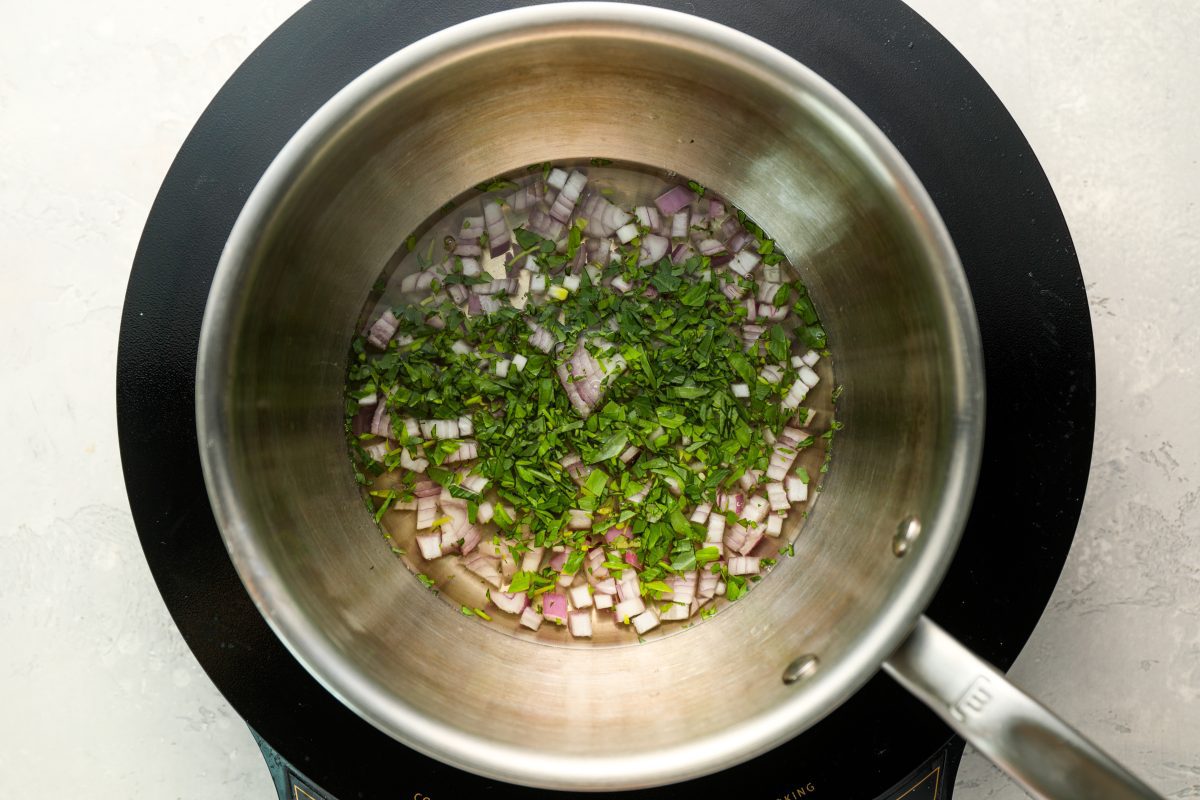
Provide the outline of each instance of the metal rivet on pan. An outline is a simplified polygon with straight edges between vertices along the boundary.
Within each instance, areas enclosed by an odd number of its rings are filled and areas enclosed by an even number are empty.
[[[814,654],[806,654],[797,658],[788,665],[783,672],[782,679],[785,684],[792,684],[798,681],[812,677],[816,672],[819,666],[819,658]]]
[[[892,541],[892,549],[895,556],[902,557],[907,554],[913,544],[921,533],[921,524],[917,516],[910,516],[900,523]]]

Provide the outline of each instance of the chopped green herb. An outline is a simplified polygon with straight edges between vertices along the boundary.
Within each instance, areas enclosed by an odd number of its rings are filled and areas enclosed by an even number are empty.
[[[789,347],[789,336],[781,325],[772,325],[769,330],[767,349],[772,358],[777,362],[784,362],[787,358]]]
[[[627,433],[620,432],[610,435],[588,460],[588,463],[596,463],[610,459],[615,457],[625,450],[629,438]]]
[[[583,486],[590,494],[598,496],[602,494],[607,486],[608,482],[608,475],[602,470],[597,468],[592,470],[585,481]]]
[[[490,181],[476,185],[476,190],[482,192],[490,192],[517,189],[519,185],[512,181],[502,178],[498,178]]]
[[[343,422],[355,472],[369,510],[382,525],[406,518],[389,509],[421,507],[423,533],[443,536],[443,552],[476,560],[469,569],[497,569],[509,592],[527,594],[535,605],[560,601],[559,576],[604,569],[616,580],[635,573],[648,598],[669,597],[673,580],[704,569],[722,576],[728,601],[739,599],[760,576],[729,576],[722,553],[706,540],[706,525],[690,522],[699,505],[714,505],[722,493],[761,494],[777,439],[786,427],[804,427],[808,412],[786,402],[800,371],[791,362],[808,347],[827,354],[827,338],[805,286],[794,277],[775,241],[741,211],[727,205],[767,267],[742,276],[700,254],[674,264],[670,249],[653,263],[643,263],[654,232],[638,222],[637,236],[623,243],[602,234],[609,224],[577,212],[562,221],[517,210],[532,192],[554,192],[543,184],[555,168],[546,162],[476,186],[484,196],[464,202],[454,216],[406,239],[400,276],[416,261],[421,288],[404,288],[387,321],[378,317],[351,341]],[[464,218],[478,214],[481,202],[491,229],[498,209],[513,240],[504,254],[488,261],[489,236],[481,235],[482,259],[457,254]],[[726,214],[710,219],[708,199],[696,200],[688,239],[727,239]],[[769,299],[783,318],[747,320],[746,299]],[[621,195],[593,183],[582,191],[577,210]],[[361,431],[377,422],[371,399],[386,411],[388,441]],[[841,426],[836,420],[828,431],[815,430],[796,449],[828,444]],[[461,613],[491,619],[466,597]],[[686,185],[699,199],[707,188],[693,181]],[[808,484],[808,472],[798,464],[792,472]],[[718,610],[716,602],[699,612],[705,620]],[[380,280],[375,291],[386,294],[393,283]],[[609,159],[592,159],[593,167],[612,167]],[[803,462],[811,469],[817,457],[810,449]],[[518,291],[504,277],[519,273]],[[728,526],[739,520],[732,511],[724,512]],[[604,171],[605,184],[622,168]],[[442,491],[424,491],[427,480]]]

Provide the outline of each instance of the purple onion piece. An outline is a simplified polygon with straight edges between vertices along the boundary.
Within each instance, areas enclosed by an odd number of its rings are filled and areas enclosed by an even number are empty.
[[[568,557],[568,553],[564,550],[563,551],[555,552],[551,557],[547,565],[556,572],[560,572],[564,566]]]
[[[442,487],[435,482],[426,480],[416,483],[413,488],[414,497],[421,498],[435,497],[441,494]]]
[[[501,237],[493,238],[489,235],[489,253],[492,258],[498,257],[506,253],[510,248],[511,244],[511,240],[507,231]]]
[[[531,330],[531,334],[529,338],[529,343],[543,352],[548,354],[554,350],[557,343],[554,337],[550,332],[540,325],[529,320],[527,324]]]
[[[660,225],[660,217],[658,211],[654,207],[646,206],[637,206],[635,209],[635,217],[637,218],[639,226],[657,231]]]
[[[606,237],[604,238],[590,238],[586,239],[586,244],[588,255],[601,264],[607,264],[611,250],[611,240]]]
[[[681,243],[674,248],[671,255],[671,263],[674,265],[682,264],[695,255],[695,250],[689,243]]]
[[[385,405],[384,403],[378,403],[374,406],[362,406],[352,419],[352,433],[356,436],[360,436],[364,434],[371,433],[374,416],[377,412],[378,407]]]
[[[610,212],[609,210],[612,205],[598,190],[588,190],[583,201],[576,209],[576,217],[587,220],[586,232],[589,236],[604,237],[610,236],[614,230],[606,221]]]
[[[776,322],[781,321],[787,317],[789,310],[785,307],[777,307],[771,304],[764,303],[760,301],[757,305],[757,312],[760,318],[764,318],[770,321]]]
[[[559,242],[566,230],[565,223],[552,219],[547,226],[547,231],[546,238],[556,242]]]
[[[742,326],[742,335],[743,341],[747,349],[751,348],[755,344],[765,331],[763,326],[755,324],[747,324]]]
[[[497,257],[509,249],[511,242],[511,234],[509,226],[499,205],[493,202],[484,204],[484,215],[489,241],[489,252],[492,257]]]
[[[549,217],[545,208],[540,204],[531,209],[528,220],[525,226],[527,230],[544,237],[546,232],[546,225],[549,221]]]
[[[507,201],[512,208],[517,211],[524,211],[540,201],[544,195],[545,187],[542,179],[535,179],[531,183],[508,196]]]
[[[632,217],[628,212],[626,212],[618,206],[604,199],[606,204],[604,221],[606,228],[613,232],[628,223]]]
[[[663,215],[672,215],[692,203],[695,199],[694,193],[685,186],[680,185],[674,187],[655,199],[655,204]]]
[[[731,240],[741,229],[741,227],[734,216],[729,216],[723,221],[719,230],[719,238],[727,242]]]
[[[639,259],[639,265],[643,266],[656,263],[667,255],[671,242],[665,237],[655,234],[648,234],[642,238]]]
[[[477,239],[485,232],[485,222],[482,216],[464,217],[462,226],[458,233],[459,240]]]
[[[490,597],[493,604],[502,611],[512,614],[519,614],[523,612],[528,604],[528,595],[524,592],[511,593],[495,592],[491,592]]]
[[[567,602],[566,595],[558,592],[549,592],[543,595],[542,600],[543,614],[544,618],[561,622],[565,622],[567,617]]]
[[[760,281],[757,296],[760,302],[771,303],[783,284],[767,281]]]
[[[684,208],[671,217],[670,235],[674,238],[686,238],[690,227],[690,208]]]
[[[386,406],[386,402],[377,403],[372,419],[370,431],[375,435],[390,439],[394,436],[391,425],[391,419],[387,412]]]
[[[591,405],[583,399],[573,379],[567,364],[560,364],[556,369],[556,373],[572,407],[580,416],[585,418],[589,416],[592,410]]]
[[[556,220],[564,223],[569,219],[587,181],[586,175],[576,169],[570,175],[565,185],[552,204],[549,212],[551,217]]]
[[[376,322],[372,324],[368,332],[367,339],[368,343],[380,349],[386,349],[388,343],[398,330],[399,321],[389,308],[380,317]]]
[[[750,250],[742,250],[733,257],[729,263],[731,270],[744,277],[748,276],[757,266],[761,262],[761,257],[757,252]]]

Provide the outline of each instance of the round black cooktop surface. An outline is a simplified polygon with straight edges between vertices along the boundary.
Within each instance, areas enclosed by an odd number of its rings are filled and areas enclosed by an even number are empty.
[[[258,613],[234,571],[213,520],[201,475],[193,406],[197,339],[210,281],[228,232],[253,186],[279,149],[310,114],[345,84],[381,59],[429,33],[480,14],[533,3],[510,0],[446,3],[433,0],[313,0],[263,43],[231,78],[196,124],[161,187],[137,252],[124,308],[118,364],[118,419],[125,481],[145,554],[167,606],[198,660],[237,711],[309,783],[286,787],[288,797],[329,795],[344,798],[562,797],[479,778],[414,753],[364,722],[323,689],[289,654]],[[965,537],[928,615],[982,656],[1006,669],[1028,638],[1057,580],[1077,523],[1090,461],[1095,401],[1094,355],[1086,298],[1071,238],[1049,185],[1026,140],[994,94],[950,44],[899,0],[777,0],[662,2],[650,4],[698,14],[752,34],[810,66],[848,96],[890,137],[928,188],[957,246],[975,298],[986,361],[988,418],[980,481]],[[795,800],[809,795],[854,800],[893,796],[911,780],[910,798],[947,796],[958,752],[948,728],[882,674],[821,723],[771,753],[728,771],[688,783],[620,795],[641,798],[751,797]]]

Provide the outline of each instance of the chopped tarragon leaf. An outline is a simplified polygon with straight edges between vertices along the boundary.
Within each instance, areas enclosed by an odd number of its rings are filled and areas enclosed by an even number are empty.
[[[576,549],[571,552],[563,566],[562,571],[563,574],[574,574],[578,572],[586,555],[585,551],[581,549]]]
[[[642,584],[642,589],[644,594],[651,594],[656,597],[666,593],[672,592],[671,586],[662,581],[650,581]]]
[[[476,185],[476,190],[483,192],[489,192],[505,190],[510,190],[518,188],[518,184],[510,180],[499,178]]]
[[[693,570],[697,567],[698,563],[695,552],[690,547],[675,552],[671,564],[671,569],[680,572],[687,572]]]
[[[729,352],[726,357],[733,370],[742,381],[748,383],[753,384],[756,379],[756,374],[754,368],[742,352],[735,350]]]
[[[506,508],[503,504],[496,504],[494,511],[494,518],[497,524],[505,529],[513,526],[514,521],[509,515]]]
[[[383,502],[375,512],[374,515],[374,520],[378,523],[382,518],[395,499],[395,494],[393,493],[386,497],[385,497]]]
[[[589,465],[613,458],[621,454],[625,449],[629,439],[628,434],[622,431],[611,435],[605,439],[603,443],[591,456],[588,460]]]
[[[676,397],[682,399],[695,399],[707,396],[712,391],[704,387],[696,386],[685,386],[674,387],[670,392]]]
[[[801,340],[809,347],[815,349],[826,347],[826,334],[823,328],[819,325],[812,325],[798,329]]]
[[[582,243],[583,230],[586,224],[585,220],[578,220],[576,224],[572,225],[569,233],[566,254],[568,260],[573,259]]]
[[[526,592],[533,584],[533,580],[535,573],[527,571],[519,571],[513,575],[508,588],[508,592],[515,593]]]
[[[776,362],[784,362],[787,358],[789,347],[789,338],[783,326],[777,324],[770,327],[767,348],[768,352]]]
[[[602,494],[608,485],[608,476],[602,469],[596,468],[590,473],[584,483],[583,488],[593,495],[598,496]]]

